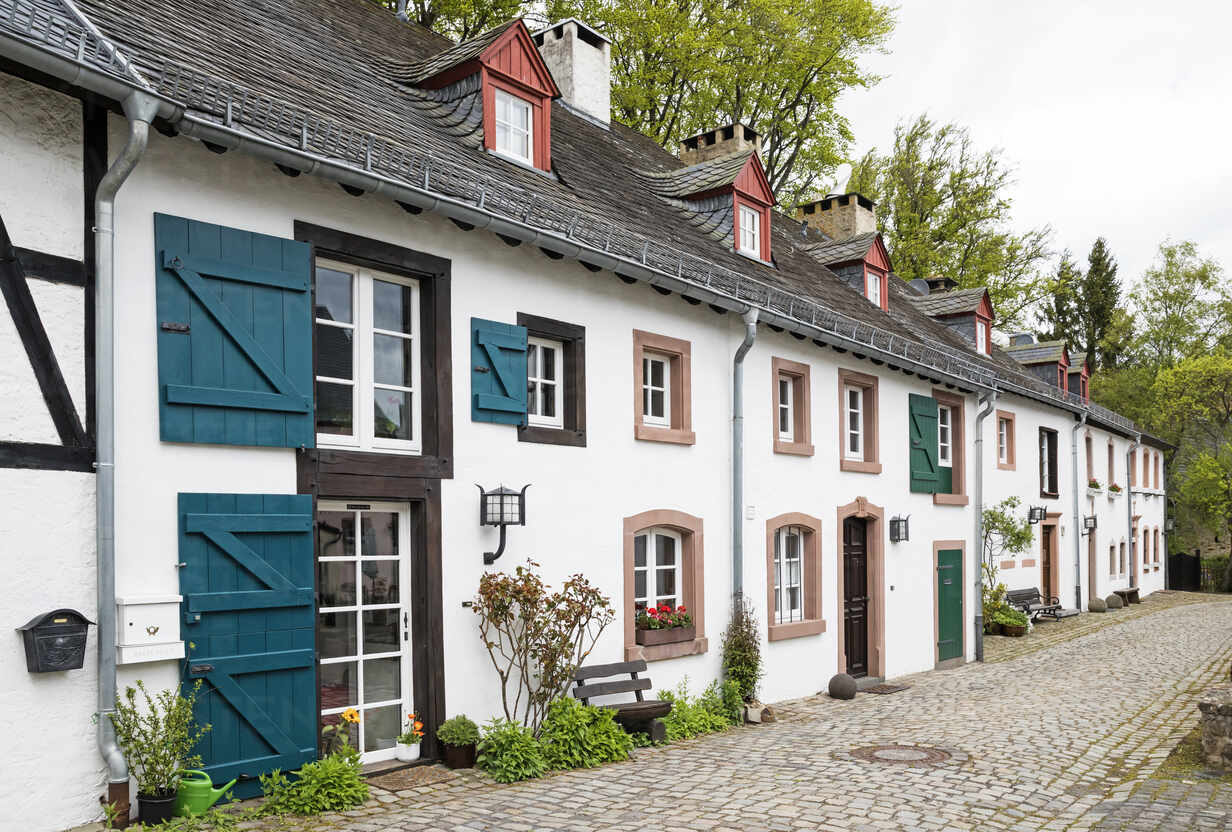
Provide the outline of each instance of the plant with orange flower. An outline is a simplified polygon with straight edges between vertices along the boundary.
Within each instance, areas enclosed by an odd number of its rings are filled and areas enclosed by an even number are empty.
[[[414,712],[407,714],[407,722],[402,732],[397,738],[397,742],[406,745],[414,745],[420,743],[424,735],[423,727],[423,723],[419,720]]]

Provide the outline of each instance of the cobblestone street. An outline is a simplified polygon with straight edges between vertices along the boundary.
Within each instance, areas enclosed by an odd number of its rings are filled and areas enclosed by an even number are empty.
[[[1178,740],[1196,724],[1195,693],[1227,673],[1232,654],[1232,601],[1168,604],[1166,595],[1124,617],[1083,615],[1083,625],[1102,625],[1005,660],[902,678],[911,689],[891,695],[862,694],[849,703],[818,696],[777,705],[778,722],[638,752],[631,762],[498,787],[479,773],[448,774],[443,782],[394,793],[375,789],[369,805],[343,816],[319,818],[290,828],[355,832],[386,830],[669,830],[990,830],[1171,830],[1232,828],[1232,787],[1199,781],[1159,781],[1150,777]]]

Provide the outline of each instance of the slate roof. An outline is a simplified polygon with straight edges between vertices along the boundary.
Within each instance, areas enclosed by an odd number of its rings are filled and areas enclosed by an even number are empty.
[[[950,329],[919,311],[907,298],[915,296],[901,280],[890,280],[889,313],[880,310],[819,263],[799,223],[775,212],[771,224],[773,263],[765,264],[737,255],[718,211],[702,218],[667,199],[645,199],[655,174],[680,171],[684,166],[650,139],[617,123],[605,128],[554,102],[552,116],[552,176],[520,167],[483,151],[477,87],[461,84],[426,92],[398,82],[398,71],[417,66],[421,72],[481,53],[486,43],[457,44],[412,23],[403,23],[369,0],[78,0],[82,13],[125,53],[154,90],[184,105],[189,117],[251,134],[294,150],[302,149],[358,171],[366,170],[474,204],[534,225],[604,251],[608,245],[642,253],[643,265],[670,274],[683,267],[698,270],[719,290],[735,297],[764,298],[777,312],[790,314],[791,305],[803,305],[825,331],[846,332],[908,357],[940,354],[942,363],[954,357],[998,376],[1008,387],[1055,404],[1057,395],[998,350],[982,356]],[[0,37],[14,30],[5,24],[0,0]],[[868,252],[862,238],[842,242]]]
[[[831,240],[806,246],[806,250],[819,262],[826,265],[831,265],[863,259],[871,248],[877,236],[877,231],[860,234],[843,240]]]
[[[517,19],[513,19],[475,37],[457,44],[427,58],[407,64],[405,72],[395,75],[394,79],[407,84],[417,84],[444,71],[477,58],[512,26],[518,23]]]
[[[967,289],[932,293],[926,296],[920,296],[913,298],[913,302],[918,309],[930,316],[943,316],[976,313],[979,309],[987,290],[983,288],[971,288]]]
[[[1070,355],[1070,363],[1071,371],[1082,368],[1080,367],[1087,359],[1087,352],[1072,352]]]
[[[648,172],[643,174],[650,189],[662,196],[683,198],[733,185],[753,153],[752,149],[743,152],[726,155],[690,166],[668,171]]]
[[[1062,340],[1055,340],[1030,344],[1025,344],[1006,346],[1005,351],[1022,365],[1031,365],[1047,363],[1059,363],[1065,354],[1066,342]]]

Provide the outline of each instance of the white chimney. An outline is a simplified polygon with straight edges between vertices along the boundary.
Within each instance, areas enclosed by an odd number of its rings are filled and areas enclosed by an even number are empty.
[[[610,41],[591,27],[572,17],[534,33],[534,39],[544,60],[561,92],[564,103],[572,109],[606,125],[610,123]]]

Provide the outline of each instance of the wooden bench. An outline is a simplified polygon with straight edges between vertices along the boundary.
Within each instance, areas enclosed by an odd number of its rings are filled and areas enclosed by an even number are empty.
[[[645,659],[630,662],[613,663],[580,667],[574,673],[575,687],[571,693],[585,705],[592,698],[631,692],[636,696],[633,702],[600,705],[615,711],[615,720],[631,733],[645,732],[653,742],[665,742],[665,727],[660,719],[672,710],[672,702],[645,699],[642,692],[651,688],[652,684],[650,678],[640,678],[637,674],[647,672]],[[598,681],[606,678],[626,675],[630,678],[613,681]]]
[[[1051,598],[1047,604],[1037,588],[1029,588],[1027,589],[1009,590],[1005,596],[1008,603],[1028,616],[1030,620],[1035,621],[1041,616],[1046,615],[1056,618],[1060,617],[1058,614],[1062,608],[1058,598]]]
[[[1138,587],[1130,587],[1132,588],[1116,589],[1113,592],[1120,597],[1126,606],[1132,603],[1137,604],[1141,603]]]

